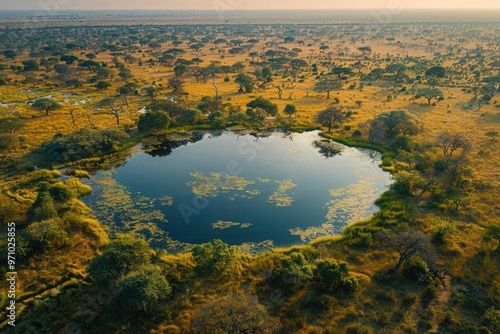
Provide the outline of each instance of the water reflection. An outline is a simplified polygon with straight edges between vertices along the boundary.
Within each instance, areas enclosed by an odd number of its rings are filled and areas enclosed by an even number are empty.
[[[112,233],[131,232],[145,235],[153,245],[174,250],[219,238],[230,244],[241,245],[269,245],[282,246],[304,242],[325,235],[337,234],[349,223],[368,217],[377,210],[374,203],[390,182],[390,175],[379,168],[380,154],[370,150],[351,148],[337,143],[322,140],[317,132],[301,133],[259,132],[242,130],[238,132],[197,132],[173,135],[168,140],[145,147],[148,151],[133,154],[124,165],[109,172],[100,172],[89,181],[94,190],[92,195],[84,198],[85,202],[94,209],[99,219],[111,228]]]

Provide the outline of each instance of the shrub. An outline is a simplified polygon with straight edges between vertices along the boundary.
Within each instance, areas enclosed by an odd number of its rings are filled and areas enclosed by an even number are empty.
[[[382,166],[387,167],[393,166],[392,165],[392,158],[389,156],[385,156],[387,157],[384,157],[382,162]]]
[[[116,294],[113,298],[115,305],[126,311],[147,311],[148,308],[155,305],[159,301],[166,298],[170,294],[172,290],[169,284],[158,268],[154,267],[145,267],[128,275],[118,282]]]
[[[55,137],[52,141],[41,148],[41,153],[45,155],[50,160],[61,163],[62,162],[75,161],[99,155],[112,153],[117,151],[119,143],[130,137],[126,133],[121,130],[111,128],[103,130],[89,129],[85,128],[68,135]]]
[[[313,271],[314,275],[314,284],[321,290],[328,293],[343,295],[352,295],[358,289],[358,281],[348,273],[348,264],[345,262],[338,262],[335,260],[328,259],[326,260],[318,260],[315,264],[316,266]]]
[[[432,324],[429,320],[425,320],[421,319],[422,320],[419,320],[417,324],[417,329],[418,327],[419,332],[426,332],[432,328]]]
[[[198,110],[193,109],[189,109],[185,111],[175,120],[180,124],[182,124],[187,125],[199,123],[202,119],[203,117],[202,113]]]
[[[355,130],[352,135],[352,137],[358,137],[362,136],[362,132],[359,130]]]
[[[433,285],[429,285],[424,291],[422,294],[422,303],[425,305],[427,305],[433,300],[437,297],[437,288]]]
[[[99,81],[98,83],[97,81],[96,88],[99,90],[105,90],[109,88],[110,86],[111,88],[111,83],[106,81]]]
[[[49,192],[45,190],[40,190],[35,201],[28,211],[28,216],[31,221],[41,221],[57,217],[57,212],[55,206],[54,201]]]
[[[192,252],[196,265],[196,270],[199,275],[206,276],[213,274],[221,274],[232,264],[235,259],[235,248],[223,243],[220,239],[216,239],[211,243],[207,243],[195,246]]]
[[[63,227],[61,220],[57,219],[52,219],[31,223],[26,229],[26,234],[28,242],[34,247],[32,248],[38,248],[45,252],[46,246],[58,246],[63,245],[67,237],[67,234]]]
[[[272,284],[284,289],[288,292],[301,288],[307,284],[312,277],[312,270],[310,265],[305,258],[303,254],[299,253],[293,253],[283,257],[280,262],[279,267],[273,271]]]
[[[71,178],[67,180],[66,179],[65,184],[66,186],[73,191],[75,197],[79,198],[85,196],[90,195],[93,189],[89,186],[80,182],[79,179],[75,178]]]
[[[111,242],[106,248],[103,254],[94,258],[87,270],[95,283],[101,286],[106,286],[109,282],[129,273],[135,271],[144,266],[150,264],[152,252],[147,243],[141,239],[135,239],[131,236],[125,235],[121,235]]]
[[[61,202],[65,202],[69,200],[70,198],[74,197],[74,193],[67,186],[61,182],[49,186],[48,190],[52,198],[57,201]]]
[[[404,276],[413,281],[418,283],[429,284],[431,280],[429,273],[429,269],[426,263],[421,259],[417,257],[413,258],[404,266],[403,271]]]

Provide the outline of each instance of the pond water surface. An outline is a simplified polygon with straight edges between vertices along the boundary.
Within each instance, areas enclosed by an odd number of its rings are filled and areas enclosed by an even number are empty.
[[[93,209],[100,220],[111,228],[112,233],[133,231],[144,236],[157,247],[180,249],[191,244],[203,243],[218,238],[229,244],[253,247],[285,246],[310,241],[320,236],[338,234],[348,224],[371,216],[377,209],[374,202],[391,182],[391,176],[379,168],[380,154],[374,151],[348,147],[334,143],[317,145],[321,139],[316,132],[287,135],[278,132],[270,133],[266,136],[223,132],[217,134],[199,133],[194,140],[181,142],[166,142],[155,150],[147,153],[139,149],[121,166],[111,171],[101,171],[88,182],[94,189],[93,194],[82,199]]]

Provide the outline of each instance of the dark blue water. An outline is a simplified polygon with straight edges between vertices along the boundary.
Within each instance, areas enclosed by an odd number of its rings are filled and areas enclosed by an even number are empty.
[[[168,195],[173,198],[172,206],[162,206],[155,202],[153,209],[160,210],[169,222],[156,224],[172,239],[186,243],[200,243],[219,238],[230,244],[255,243],[271,239],[277,247],[309,240],[291,234],[290,229],[317,227],[329,222],[328,228],[318,235],[337,233],[352,220],[368,217],[376,211],[373,202],[386,188],[390,181],[390,175],[379,168],[380,155],[374,151],[350,148],[339,145],[343,151],[338,155],[328,158],[312,143],[320,139],[316,132],[295,134],[291,137],[278,133],[263,138],[226,132],[218,136],[205,134],[201,140],[169,150],[168,155],[141,153],[135,154],[122,166],[115,169],[112,178],[134,198],[140,196],[154,200]],[[91,180],[91,185],[97,188],[95,194],[83,199],[95,209],[106,189]],[[113,215],[114,222],[119,228],[130,206],[124,205],[123,212]],[[218,221],[253,225],[238,225],[225,229],[214,228],[212,224]],[[332,220],[328,213],[336,210],[349,211],[340,219]],[[351,189],[341,196],[333,197],[329,189]],[[102,216],[95,212],[100,220],[109,220],[109,212]],[[340,202],[331,203],[334,198]]]

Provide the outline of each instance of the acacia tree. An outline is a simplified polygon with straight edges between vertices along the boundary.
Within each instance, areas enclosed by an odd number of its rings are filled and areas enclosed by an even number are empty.
[[[376,236],[379,248],[391,250],[397,252],[399,256],[398,260],[393,270],[396,271],[400,268],[402,264],[414,257],[418,256],[429,264],[433,264],[436,253],[435,249],[429,238],[419,231],[414,229],[409,228],[407,229],[394,229],[377,233]]]
[[[328,78],[326,78],[319,82],[314,85],[314,91],[321,92],[326,92],[327,94],[327,99],[331,98],[330,97],[330,92],[336,90],[338,90],[342,88],[342,83],[341,85],[340,81]]]
[[[353,72],[352,71],[350,68],[344,67],[334,67],[331,73],[337,75],[338,77],[339,83],[340,81],[344,75],[349,75]]]
[[[487,94],[483,94],[485,95],[474,97],[471,101],[471,103],[475,103],[477,106],[476,112],[477,111],[479,111],[484,105],[488,104],[492,100],[492,96]]]
[[[378,122],[381,127],[385,129],[385,135],[392,137],[400,134],[405,135],[413,135],[418,133],[419,131],[418,125],[420,121],[417,117],[405,110],[395,110],[378,115],[373,121]]]
[[[254,333],[269,334],[274,332],[277,328],[277,321],[270,317],[263,305],[258,302],[258,298],[254,295],[250,294],[233,293],[227,296],[211,300],[207,299],[197,311],[193,319],[193,327],[200,333],[215,334],[224,333],[228,334],[247,333]]]
[[[139,86],[136,82],[130,82],[118,88],[118,93],[122,96],[127,107],[129,106],[128,101],[128,97],[132,95],[137,95],[139,94],[138,90]]]
[[[471,147],[470,141],[467,139],[463,133],[452,133],[445,131],[440,133],[436,139],[436,145],[442,150],[444,158],[450,158],[454,155],[456,151],[461,150],[464,152],[470,151]]]
[[[152,101],[156,100],[157,94],[157,93],[159,90],[159,88],[158,87],[154,85],[150,85],[150,86],[143,87],[142,90],[144,92],[152,99]]]
[[[116,119],[117,123],[117,125],[120,125],[120,113],[122,109],[123,109],[125,105],[125,104],[124,100],[123,102],[119,107],[117,104],[117,99],[113,97],[108,97],[110,98],[105,98],[98,103],[97,106],[103,108],[101,107],[106,107],[110,109],[109,114],[113,115]]]
[[[323,125],[328,127],[328,132],[332,132],[331,131],[332,126],[336,123],[341,123],[345,120],[345,116],[343,112],[340,110],[334,107],[328,107],[328,108],[320,112],[317,116],[317,122]]]
[[[436,139],[436,146],[442,150],[443,154],[443,158],[435,163],[435,167],[436,171],[444,176],[443,182],[448,191],[452,191],[454,187],[463,188],[463,178],[471,175],[471,170],[469,156],[471,145],[468,139],[462,134],[458,133],[454,134],[447,132],[441,132]]]
[[[435,98],[441,98],[444,96],[442,91],[436,88],[424,88],[418,90],[416,95],[415,96],[416,100],[422,97],[426,98],[428,101],[428,105],[431,105],[431,100]]]
[[[247,74],[243,73],[239,73],[236,77],[235,82],[239,84],[239,88],[238,92],[242,93],[244,90],[247,94],[248,93],[252,92],[254,87],[254,80]]]
[[[50,98],[40,98],[38,99],[37,99],[33,102],[32,107],[38,110],[44,110],[46,114],[47,115],[48,115],[50,110],[51,111],[61,108],[61,105],[56,101]]]
[[[169,87],[173,88],[173,93],[176,94],[181,94],[183,91],[182,85],[184,84],[184,80],[180,77],[177,76],[170,79],[169,80]]]

